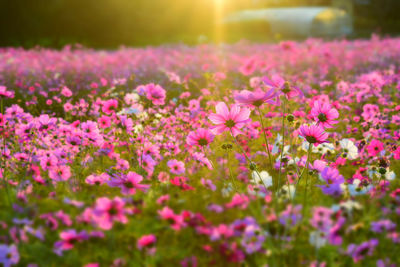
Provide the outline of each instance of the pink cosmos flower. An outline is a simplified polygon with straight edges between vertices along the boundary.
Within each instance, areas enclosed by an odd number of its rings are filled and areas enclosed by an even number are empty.
[[[174,230],[178,231],[183,227],[185,226],[183,216],[174,213],[174,211],[167,206],[166,205],[163,209],[158,211],[159,216],[160,214],[161,219],[168,221],[171,225],[171,226]]]
[[[328,133],[325,132],[323,128],[322,128],[317,125],[301,125],[299,129],[299,135],[305,138],[308,143],[313,144],[315,145],[313,146],[317,146],[322,143],[325,143],[328,137]]]
[[[384,144],[380,141],[375,139],[371,141],[369,145],[366,146],[366,150],[368,151],[369,156],[373,157],[380,153],[380,152],[384,150]]]
[[[138,189],[145,192],[150,186],[151,185],[141,184],[140,183],[143,179],[144,178],[140,175],[134,172],[130,172],[126,175],[123,175],[119,177],[112,178],[108,183],[109,186],[114,187],[120,187],[121,189],[121,193],[125,195],[132,195],[136,193],[136,189]]]
[[[4,86],[0,86],[0,98],[2,97],[9,98],[13,98],[14,96],[14,92],[12,91],[7,91],[7,88]]]
[[[166,92],[160,85],[156,85],[152,83],[147,85],[146,86],[146,97],[150,100],[151,100],[154,105],[163,105],[165,104]]]
[[[80,242],[84,241],[82,240],[87,240],[89,237],[85,230],[78,233],[75,229],[68,229],[70,230],[62,231],[60,234],[61,241],[56,242],[54,246],[55,246],[56,249],[65,250],[69,250],[73,248],[75,243]]]
[[[118,106],[118,101],[115,99],[110,99],[104,102],[103,103],[102,110],[105,114],[109,114],[114,113]]]
[[[271,79],[266,78],[268,77],[264,77],[263,81],[266,86],[270,87],[275,90],[279,93],[285,95],[287,99],[290,99],[297,96],[303,97],[303,92],[298,88],[296,86],[292,86],[280,76],[275,76]]]
[[[52,179],[56,181],[67,181],[71,176],[70,166],[55,166],[49,170],[49,177]]]
[[[96,200],[96,205],[93,211],[93,219],[101,229],[108,230],[112,228],[114,222],[116,221],[120,222],[124,224],[128,222],[126,215],[125,217],[126,209],[124,208],[125,202],[121,198],[117,197],[111,200],[106,197],[101,197]]]
[[[257,63],[255,58],[253,57],[246,59],[244,63],[239,69],[239,70],[243,75],[248,76],[252,74],[256,69],[257,65],[255,64]]]
[[[234,97],[237,103],[247,106],[252,107],[259,107],[263,104],[265,103],[274,104],[277,102],[273,99],[275,99],[277,95],[273,88],[271,89],[266,92],[265,92],[261,90],[257,90],[253,92],[247,90],[243,90],[241,91]]]
[[[174,174],[183,174],[185,171],[185,166],[183,162],[181,161],[175,160],[177,159],[172,159],[167,162],[167,166],[170,168],[170,172]]]
[[[337,123],[339,122],[334,119],[338,119],[339,115],[338,111],[334,108],[333,109],[329,103],[324,103],[320,101],[316,101],[311,111],[311,115],[317,123],[319,125],[325,128],[332,128],[332,125]]]
[[[99,175],[89,175],[85,180],[86,183],[92,185],[101,185],[103,184],[110,179],[109,175],[105,173],[103,173]]]
[[[156,236],[152,234],[148,234],[150,235],[144,235],[138,239],[137,244],[138,249],[141,250],[144,248],[148,248],[155,244],[156,240]]]
[[[72,91],[68,88],[65,86],[62,88],[61,94],[66,97],[71,97],[72,95]]]
[[[103,116],[98,119],[98,123],[100,128],[107,128],[111,126],[111,118],[107,116]]]
[[[139,164],[149,175],[153,175],[152,174],[154,170],[155,166],[157,163],[151,156],[147,154],[144,154],[139,156]]]
[[[246,123],[250,121],[249,117],[251,112],[248,108],[242,108],[238,105],[232,105],[230,111],[227,106],[224,102],[219,102],[216,106],[216,113],[210,114],[208,118],[210,119],[212,123],[216,124],[216,126],[211,127],[211,131],[215,134],[220,134],[226,131],[230,131],[235,137],[242,132],[239,129],[243,127]]]
[[[203,146],[207,146],[213,141],[214,137],[214,136],[208,129],[200,128],[195,131],[190,132],[187,137],[186,142],[189,146],[197,146],[201,147]]]
[[[394,159],[399,160],[400,158],[400,146],[398,147],[397,148],[393,153],[394,153]]]
[[[236,193],[233,197],[231,201],[232,202],[227,203],[226,206],[228,208],[232,208],[237,207],[241,209],[246,209],[249,203],[249,199],[246,195],[242,194]]]

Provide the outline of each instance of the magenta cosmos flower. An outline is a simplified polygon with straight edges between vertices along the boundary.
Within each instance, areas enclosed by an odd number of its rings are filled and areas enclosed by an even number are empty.
[[[6,87],[4,86],[0,86],[0,97],[11,98],[15,97],[14,96],[14,92],[12,91],[8,91]]]
[[[213,141],[214,137],[214,135],[208,129],[200,128],[196,130],[189,133],[187,137],[186,141],[189,146],[198,146],[202,147],[203,146],[207,146]]]
[[[212,123],[216,124],[216,126],[211,127],[211,131],[215,134],[220,134],[226,131],[230,131],[235,137],[242,132],[239,129],[243,127],[246,123],[250,121],[249,117],[251,112],[248,108],[242,108],[238,105],[232,105],[230,111],[227,106],[224,102],[219,102],[216,106],[216,113],[210,114],[208,118],[210,119]]]
[[[337,123],[339,122],[334,119],[338,119],[339,115],[338,111],[334,108],[333,109],[329,103],[323,103],[319,101],[316,101],[311,111],[311,115],[317,123],[319,125],[325,128],[332,128],[332,125]]]
[[[370,143],[366,148],[366,149],[368,152],[369,156],[373,157],[377,155],[379,153],[384,150],[384,144],[380,141],[375,139],[370,142]]]
[[[271,89],[266,92],[265,92],[261,90],[255,90],[254,92],[246,90],[241,91],[234,97],[237,103],[251,107],[260,107],[263,103],[275,104],[275,103],[274,99],[277,95],[273,88]]]
[[[147,248],[152,246],[156,241],[156,236],[152,234],[148,234],[150,235],[143,235],[142,238],[141,236],[137,242],[137,246],[140,251],[143,248],[147,247]]]
[[[325,132],[323,128],[322,128],[317,125],[301,125],[299,129],[299,135],[305,138],[308,143],[313,144],[316,146],[319,144],[326,142],[326,141],[328,137],[328,133]]]
[[[126,209],[124,208],[125,202],[121,198],[117,197],[113,199],[109,199],[106,197],[101,197],[96,200],[96,205],[93,211],[94,216],[93,218],[98,225],[101,229],[108,230],[112,228],[114,221],[117,221],[125,224],[129,221],[125,215]]]
[[[89,237],[85,230],[78,233],[75,229],[67,229],[69,230],[63,231],[59,234],[61,239],[62,240],[55,243],[55,247],[62,250],[68,250],[72,249],[77,242],[80,242],[88,239]]]
[[[275,90],[280,94],[284,94],[288,100],[297,96],[303,97],[303,93],[299,88],[295,86],[291,86],[289,83],[279,76],[274,76],[271,80],[266,77],[264,77],[263,81],[266,86],[270,87]]]
[[[164,105],[165,102],[166,92],[160,85],[156,85],[151,83],[146,86],[146,97],[150,100],[151,100],[154,105]]]
[[[128,174],[120,177],[112,178],[108,183],[109,186],[114,187],[120,187],[121,189],[121,193],[125,195],[132,195],[136,193],[136,189],[140,190],[145,192],[150,186],[151,185],[141,184],[140,183],[143,179],[144,178],[140,175],[134,172],[128,172]]]
[[[167,162],[167,166],[170,168],[170,172],[174,174],[183,174],[185,171],[185,167],[184,162],[176,160],[177,159],[172,159]]]
[[[114,113],[118,106],[118,101],[115,99],[110,99],[104,102],[103,103],[102,110],[105,114],[109,114]]]
[[[71,176],[71,171],[69,166],[55,166],[50,169],[49,170],[49,176],[52,180],[59,181],[67,181]]]

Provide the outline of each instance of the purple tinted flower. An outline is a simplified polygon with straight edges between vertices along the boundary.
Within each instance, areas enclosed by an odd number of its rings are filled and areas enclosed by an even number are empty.
[[[0,244],[0,263],[2,263],[4,267],[8,267],[18,263],[19,261],[19,254],[16,246],[14,245],[12,245],[8,246],[4,244]]]
[[[348,246],[347,253],[352,257],[354,262],[358,262],[362,260],[367,256],[371,256],[374,251],[375,248],[378,244],[379,243],[377,239],[371,239],[371,240],[364,242],[359,245],[352,244]]]
[[[346,221],[347,220],[343,217],[340,217],[336,223],[329,231],[328,238],[329,242],[333,245],[341,245],[343,241],[343,237],[341,236],[343,232],[342,226],[343,227]]]
[[[250,225],[245,228],[244,235],[243,240],[242,238],[241,244],[244,248],[247,254],[251,254],[260,250],[261,249],[266,237],[261,232],[261,228],[257,225]]]
[[[301,205],[297,205],[293,207],[290,203],[283,212],[282,211],[279,217],[279,221],[282,225],[289,226],[293,226],[297,224],[297,223],[302,217],[300,212],[301,212],[302,207]]]
[[[387,219],[386,220],[382,220],[374,222],[371,223],[371,231],[375,232],[376,233],[380,233],[384,231],[388,231],[388,232],[392,231],[396,229],[396,224],[391,221]]]
[[[328,195],[339,196],[342,192],[341,186],[344,182],[344,178],[339,172],[336,168],[326,167],[321,173],[321,177],[326,183],[327,184],[318,186],[322,189],[323,193]]]

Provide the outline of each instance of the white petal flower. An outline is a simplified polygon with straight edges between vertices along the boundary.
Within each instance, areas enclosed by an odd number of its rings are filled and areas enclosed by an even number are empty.
[[[339,143],[342,149],[346,155],[348,159],[353,160],[357,158],[358,158],[358,149],[351,140],[347,139],[342,139]]]
[[[296,189],[294,185],[290,185],[289,187],[286,185],[282,186],[282,187],[280,191],[280,195],[285,198],[289,198],[289,195],[292,200],[295,194]]]
[[[268,187],[272,186],[273,182],[272,178],[267,171],[263,171],[259,172],[259,174],[255,171],[252,172],[252,177],[253,183],[257,184],[264,185],[267,187]]]
[[[326,245],[327,241],[326,237],[325,237],[323,232],[318,231],[314,231],[310,233],[309,241],[311,245],[312,245],[318,249]]]

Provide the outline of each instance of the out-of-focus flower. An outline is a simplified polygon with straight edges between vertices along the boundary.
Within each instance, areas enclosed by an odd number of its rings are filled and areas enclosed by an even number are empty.
[[[251,107],[260,107],[263,103],[275,104],[276,101],[274,100],[277,96],[276,92],[272,89],[271,89],[266,92],[265,92],[261,90],[257,90],[253,92],[252,91],[244,90],[241,91],[237,94],[234,97],[237,103],[243,105]]]
[[[186,140],[187,144],[191,146],[201,146],[199,147],[207,146],[213,141],[214,137],[214,136],[208,129],[200,128],[196,130],[189,133]]]
[[[347,139],[342,139],[339,143],[343,151],[343,157],[348,159],[351,160],[358,158],[358,149],[351,140]]]
[[[13,265],[18,264],[20,257],[17,247],[15,245],[11,245],[9,246],[4,244],[0,244],[0,263],[2,263],[4,267],[9,267]]]

